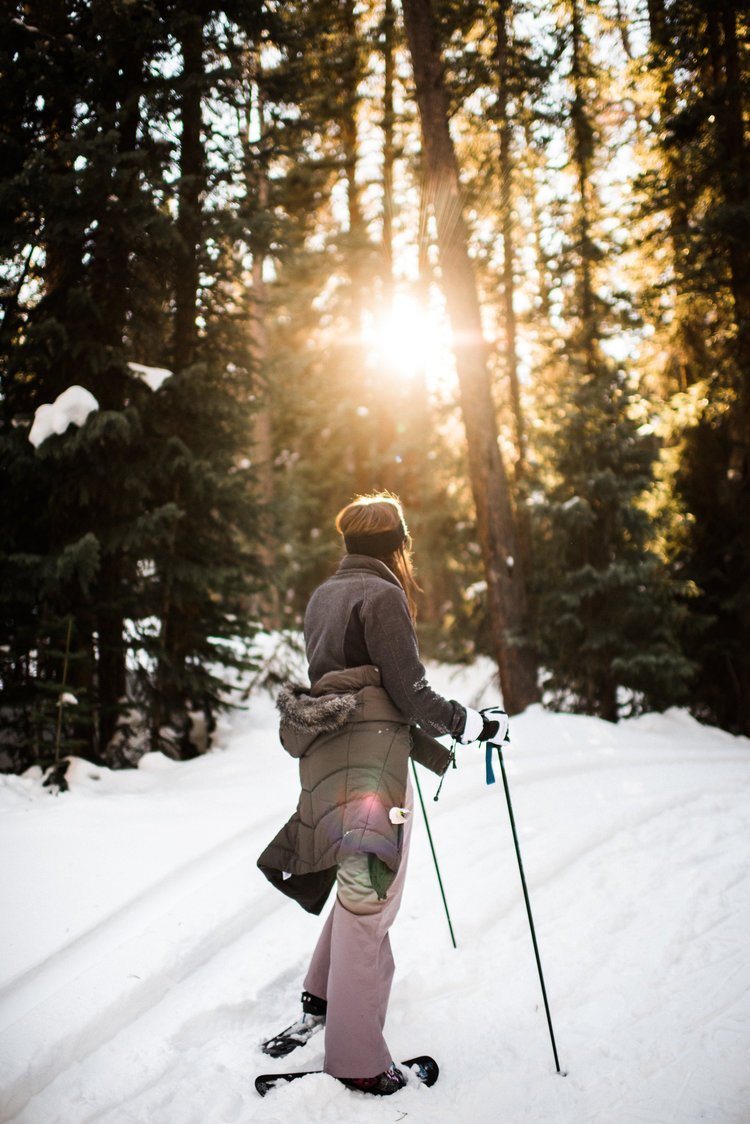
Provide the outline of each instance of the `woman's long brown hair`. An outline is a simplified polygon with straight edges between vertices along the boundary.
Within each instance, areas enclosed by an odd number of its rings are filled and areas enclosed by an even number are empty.
[[[389,491],[362,496],[357,496],[354,501],[341,509],[336,518],[336,528],[342,535],[375,534],[397,528],[401,522],[406,526],[400,499]],[[407,538],[397,550],[379,558],[397,577],[405,592],[411,618],[415,623],[417,614],[416,594],[421,591],[414,577],[411,548],[411,539],[407,532]]]

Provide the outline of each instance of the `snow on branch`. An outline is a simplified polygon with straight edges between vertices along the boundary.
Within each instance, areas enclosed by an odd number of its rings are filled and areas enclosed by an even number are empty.
[[[83,425],[90,413],[99,409],[99,403],[89,391],[78,385],[69,386],[52,404],[43,404],[37,408],[29,435],[29,441],[37,448],[54,433],[60,435],[65,432],[70,424]]]
[[[152,391],[158,390],[166,379],[172,376],[173,372],[168,369],[149,366],[133,362],[128,362],[128,366],[131,371],[149,386]]]

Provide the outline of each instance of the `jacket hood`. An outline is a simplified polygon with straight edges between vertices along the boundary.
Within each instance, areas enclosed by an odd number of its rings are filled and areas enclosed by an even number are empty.
[[[366,665],[355,668],[332,671],[321,677],[312,688],[289,682],[283,685],[275,703],[281,718],[282,743],[293,756],[300,756],[318,735],[333,733],[340,730],[353,720],[362,703],[360,692],[367,687],[380,687],[380,673],[374,666]]]
[[[350,721],[357,706],[357,699],[353,693],[339,694],[325,694],[318,697],[312,695],[309,688],[297,684],[287,683],[282,688],[277,698],[276,706],[280,714],[282,723],[300,734],[314,734],[331,732],[341,729]]]

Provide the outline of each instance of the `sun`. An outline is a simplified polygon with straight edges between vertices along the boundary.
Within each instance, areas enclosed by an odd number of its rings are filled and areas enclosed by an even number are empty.
[[[391,305],[374,316],[368,334],[368,349],[372,365],[386,369],[406,378],[422,377],[430,383],[445,364],[445,346],[443,326],[433,311],[427,308],[415,297],[409,294],[396,293]]]

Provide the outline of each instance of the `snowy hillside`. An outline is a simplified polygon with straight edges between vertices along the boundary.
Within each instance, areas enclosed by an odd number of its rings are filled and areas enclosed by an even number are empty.
[[[436,778],[420,774],[459,948],[452,948],[422,823],[416,830],[402,913],[391,935],[397,967],[386,1035],[396,1058],[431,1052],[442,1066],[435,1088],[409,1087],[391,1099],[370,1100],[321,1075],[258,1098],[251,1080],[258,1071],[316,1067],[323,1057],[320,1036],[285,1062],[264,1058],[258,1043],[295,1017],[304,969],[321,924],[272,889],[255,868],[255,857],[296,805],[296,769],[278,745],[273,702],[264,694],[225,724],[222,750],[183,765],[150,754],[136,771],[112,773],[78,761],[71,770],[71,791],[55,797],[32,776],[0,778],[0,830],[3,933],[0,960],[0,1119],[21,1124],[286,1124],[293,1121],[517,1124],[665,1124],[750,1122],[750,742],[698,725],[682,711],[619,724],[532,710],[513,722],[509,776],[564,1078],[555,1074],[501,784],[486,787],[482,749],[464,747],[435,804]],[[451,697],[484,704],[473,689],[487,674],[432,668],[431,681]]]

